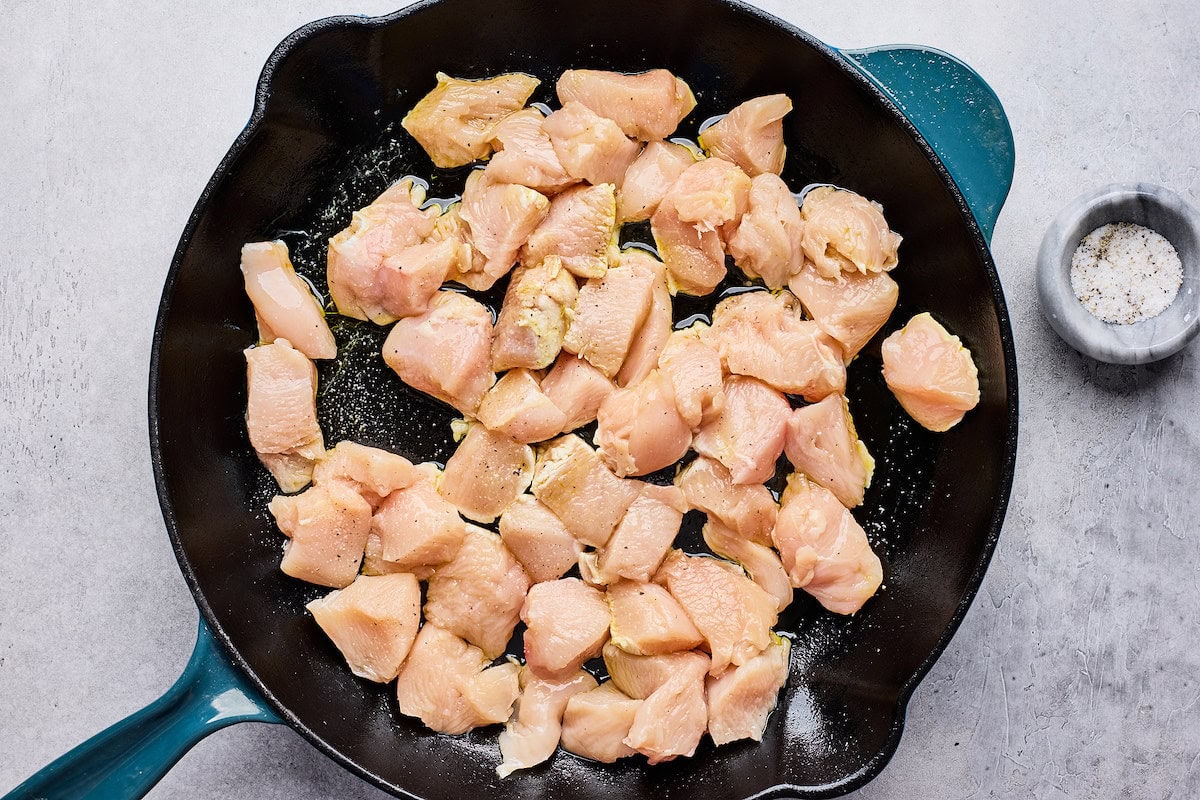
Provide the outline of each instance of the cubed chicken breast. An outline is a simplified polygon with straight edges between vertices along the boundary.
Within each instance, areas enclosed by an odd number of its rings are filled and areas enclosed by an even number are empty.
[[[428,583],[425,612],[427,622],[437,625],[480,648],[488,659],[494,659],[504,652],[518,620],[531,581],[497,534],[469,524],[461,546],[451,561],[435,569]]]
[[[559,680],[548,680],[539,677],[526,666],[520,673],[521,693],[517,700],[515,714],[499,737],[499,747],[503,760],[496,770],[501,779],[517,770],[530,768],[549,759],[557,748],[562,731],[562,720],[569,701],[574,696],[597,688],[597,680],[582,670]]]
[[[486,170],[474,170],[467,178],[458,215],[465,224],[470,244],[479,256],[472,261],[469,273],[453,273],[450,278],[478,291],[487,290],[512,269],[518,258],[519,251],[549,212],[550,200],[533,189],[517,184],[498,183]]]
[[[577,182],[564,168],[542,126],[544,115],[537,108],[524,108],[503,118],[491,129],[492,145],[496,150],[487,167],[492,178],[498,182],[523,185],[548,196],[556,193]]]
[[[802,245],[807,258],[823,278],[836,278],[840,272],[877,272],[890,270],[897,265],[897,250],[902,240],[901,236],[890,230],[880,206],[851,191],[828,186],[822,186],[811,190],[804,197],[801,212],[804,223]]]
[[[703,426],[696,435],[692,446],[697,453],[715,459],[727,468],[734,484],[761,484],[775,474],[777,460],[783,451],[791,407],[783,395],[760,381],[742,376],[731,376],[723,383],[725,400],[721,413],[711,422]]]
[[[498,372],[513,368],[543,369],[551,365],[561,350],[570,317],[578,295],[578,288],[572,274],[564,268],[558,256],[548,256],[537,265],[516,269],[510,282],[495,326],[492,350],[492,368]]]
[[[688,84],[663,68],[634,74],[585,69],[564,71],[557,83],[557,93],[560,103],[578,102],[602,117],[615,121],[626,136],[644,141],[660,140],[670,136],[696,105],[695,98]]]
[[[560,678],[578,670],[586,660],[600,655],[603,646],[609,637],[610,614],[604,593],[576,578],[566,578],[535,584],[530,588],[519,617],[527,626],[524,636],[526,663],[536,675],[546,678]]]
[[[427,313],[398,321],[383,344],[383,360],[408,385],[447,403],[463,413],[474,415],[484,395],[496,380],[491,367],[492,321],[490,313],[481,303],[455,291],[439,292]]]
[[[865,533],[851,514],[830,491],[810,481],[802,473],[789,476],[773,537],[793,585],[811,594],[828,610],[841,614],[854,614],[875,593],[882,583],[882,564],[870,546]]]
[[[788,572],[783,567],[779,556],[774,549],[742,537],[735,531],[715,519],[710,519],[705,525],[702,532],[705,542],[715,554],[736,562],[742,566],[751,579],[775,599],[777,611],[781,612],[793,601],[793,589]]]
[[[517,497],[529,487],[533,475],[534,455],[532,448],[518,442],[501,432],[489,430],[484,424],[471,423],[465,436],[447,463],[438,491],[466,517],[479,522],[490,523],[502,514]]]
[[[354,674],[372,681],[388,682],[396,677],[416,638],[420,620],[420,587],[416,577],[406,572],[376,576],[360,575],[348,586],[307,604],[307,608],[321,628],[340,650]]]
[[[833,278],[823,278],[813,264],[807,265],[792,276],[788,285],[808,313],[826,333],[840,344],[844,360],[848,363],[871,339],[886,322],[897,304],[898,286],[887,272],[842,272]]]
[[[844,392],[846,378],[844,362],[839,345],[814,322],[804,320],[800,303],[789,293],[746,292],[722,300],[713,312],[712,338],[729,372],[754,377],[783,392],[801,395],[808,401],[818,401],[829,394]]]
[[[708,671],[710,660],[706,654],[696,651],[647,656],[634,655],[623,650],[610,640],[603,648],[602,653],[606,669],[614,686],[627,696],[639,700],[647,698],[663,685],[671,675],[702,667],[704,672]]]
[[[572,431],[596,419],[598,411],[603,401],[617,389],[611,380],[585,360],[565,351],[557,359],[553,367],[541,381],[541,389],[566,415],[563,431]]]
[[[655,581],[662,582],[681,605],[704,638],[712,655],[710,674],[718,675],[730,665],[741,666],[771,644],[771,629],[777,618],[777,600],[747,577],[736,565],[715,559],[685,555],[677,550],[667,556]]]
[[[606,399],[599,410],[594,441],[602,458],[611,470],[619,477],[630,475],[645,475],[671,465],[686,453],[692,441],[691,428],[680,415],[676,405],[673,387],[669,379],[655,369],[641,382],[616,391]]]
[[[648,220],[656,211],[661,201],[682,173],[696,162],[696,156],[687,148],[678,144],[660,141],[653,141],[648,143],[642,152],[627,170],[617,197],[617,218],[620,223]]]
[[[340,442],[326,453],[314,466],[313,481],[315,485],[322,486],[341,484],[356,491],[374,508],[393,492],[410,486],[422,477],[416,467],[405,457],[381,449],[365,446],[348,440]]]
[[[316,417],[315,401],[317,378],[315,365],[285,339],[243,351],[247,364],[247,401],[246,422],[250,443],[284,492],[297,492],[311,481],[314,462],[324,455],[323,436]]]
[[[725,253],[720,235],[716,230],[699,230],[695,224],[683,221],[668,194],[659,205],[651,218],[651,231],[658,251],[664,263],[672,296],[680,293],[699,296],[710,294],[726,275]]]
[[[421,145],[437,168],[458,167],[486,157],[492,150],[493,129],[498,122],[511,113],[521,109],[540,82],[531,76],[519,73],[504,74],[482,80],[460,79],[438,72],[437,86],[421,99],[402,120],[401,124]]]
[[[343,588],[351,584],[359,570],[371,524],[371,507],[358,493],[337,485],[329,487],[311,487],[300,495],[276,496],[267,506],[281,531],[288,537],[280,567],[285,574],[298,579],[324,586]]]
[[[728,250],[738,267],[750,278],[759,277],[772,291],[783,288],[793,276],[800,272],[804,264],[804,256],[801,244],[803,225],[798,204],[786,183],[773,173],[767,172],[752,178],[748,208],[729,241]]]
[[[270,343],[279,338],[287,339],[293,347],[311,359],[327,359],[336,357],[336,344],[325,318],[323,309],[307,285],[296,273],[290,260],[286,244],[281,241],[246,243],[241,250],[241,266],[247,294],[252,302],[259,325],[259,343]]]
[[[385,560],[382,556],[383,545],[379,535],[372,533],[368,535],[361,569],[363,575],[374,576],[402,573],[412,574],[419,580],[426,580],[433,572],[433,566],[416,567],[411,570],[406,569]]]
[[[780,690],[786,682],[789,671],[790,641],[777,637],[775,641],[760,654],[746,663],[707,680],[708,730],[715,744],[720,745],[742,739],[762,740],[768,718],[776,706]]]
[[[678,670],[673,673],[639,706],[625,743],[644,755],[652,765],[683,756],[692,756],[707,727],[707,707],[705,697],[705,682],[708,664],[707,659],[689,658],[681,663]]]
[[[603,278],[590,280],[580,288],[573,315],[562,348],[585,359],[611,379],[618,374],[638,332],[648,316],[653,299],[654,289],[662,269],[661,264],[644,251],[633,249],[621,252],[617,265],[608,270]]]
[[[563,267],[581,278],[598,278],[603,276],[611,264],[618,260],[615,186],[609,182],[595,186],[584,185],[568,188],[552,199],[547,216],[530,235],[521,252],[521,262],[526,265],[537,265],[550,255],[558,256]]]
[[[648,581],[654,576],[678,534],[686,506],[683,494],[678,488],[642,483],[639,487],[639,495],[629,507],[604,548],[596,552],[580,556],[580,569],[584,579],[593,584],[610,584],[623,578],[635,581]]]
[[[589,691],[573,695],[568,701],[562,721],[561,740],[562,747],[573,754],[604,763],[612,763],[621,758],[636,754],[634,750],[624,743],[641,702],[622,693],[612,682],[608,681]]]
[[[699,143],[710,155],[722,157],[739,165],[748,175],[755,176],[765,173],[781,174],[785,161],[786,149],[783,140],[782,118],[792,110],[792,102],[786,95],[776,94],[751,99],[735,107],[725,117],[702,132],[699,137]]]
[[[385,313],[372,318],[378,322],[418,315],[425,312],[443,284],[464,260],[463,243],[453,237],[439,240],[432,239],[403,248],[398,252],[385,257],[377,274],[376,281],[380,294],[380,305]]]
[[[629,653],[637,655],[658,655],[695,649],[705,641],[681,606],[667,590],[658,584],[632,581],[620,581],[607,587],[607,595],[611,616],[611,639],[616,646]]]
[[[701,233],[735,229],[749,206],[749,197],[752,181],[737,165],[720,158],[708,158],[697,162],[687,168],[673,184],[660,205],[673,206],[680,221],[691,224]]]
[[[531,495],[520,495],[505,511],[499,520],[499,533],[508,549],[521,564],[534,583],[556,580],[570,570],[578,561],[582,547],[558,517],[547,507]]]
[[[616,381],[619,386],[627,387],[643,380],[657,367],[660,355],[673,330],[673,310],[665,268],[654,258],[657,274],[652,290],[650,307],[646,317],[632,341],[620,370],[617,374]]]
[[[797,471],[803,472],[811,480],[832,491],[842,504],[849,508],[861,505],[874,468],[874,460],[857,435],[846,398],[841,395],[830,395],[820,402],[794,410],[789,421],[785,449],[789,460]]]
[[[559,438],[542,447],[537,456],[532,492],[544,504],[553,511],[579,541],[593,547],[603,547],[628,508],[639,495],[638,483],[618,478],[605,466],[599,455],[577,435],[569,434]]]
[[[408,487],[389,494],[380,504],[371,520],[370,533],[379,540],[379,560],[388,563],[389,569],[414,572],[420,576],[427,576],[431,569],[452,559],[457,552],[466,533],[466,526],[454,506],[442,497],[436,488],[440,475],[435,465],[429,464],[417,467],[422,476]]]
[[[571,176],[594,185],[609,184],[619,187],[625,173],[641,151],[638,143],[627,138],[618,124],[610,119],[598,115],[579,102],[569,101],[564,103],[562,108],[550,114],[543,123],[543,130],[550,138],[553,148],[561,163]]]
[[[567,416],[542,392],[537,376],[525,369],[517,368],[506,373],[484,397],[478,411],[478,419],[491,430],[504,435],[519,443],[531,443],[547,440],[563,431]]]
[[[709,328],[701,322],[687,328],[673,332],[663,346],[659,359],[659,370],[670,379],[674,390],[677,409],[683,419],[694,431],[716,418],[724,407],[723,370],[720,354],[706,341]]]
[[[910,416],[927,429],[939,432],[945,431],[957,424],[965,414],[977,405],[980,398],[978,372],[970,352],[956,336],[952,335],[927,312],[913,317],[905,327],[887,337],[882,344],[883,372],[887,385]]]
[[[701,511],[734,531],[740,538],[765,546],[773,546],[771,534],[776,522],[778,507],[769,490],[760,484],[734,484],[727,468],[717,460],[701,456],[689,464],[676,478],[676,485],[683,491],[689,507]]]

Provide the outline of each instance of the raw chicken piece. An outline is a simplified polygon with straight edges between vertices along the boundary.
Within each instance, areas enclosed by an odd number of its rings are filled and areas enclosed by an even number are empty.
[[[668,590],[678,600],[706,641],[712,655],[711,674],[720,674],[730,664],[741,666],[770,644],[770,630],[777,618],[776,599],[743,574],[736,565],[710,558],[688,556],[676,549],[665,560],[655,581],[664,582]]]
[[[527,489],[532,479],[534,456],[532,448],[515,441],[503,433],[489,430],[485,425],[473,423],[455,452],[447,462],[439,490],[443,497],[453,503],[464,516],[475,521],[487,523],[494,521],[522,493]]]
[[[370,533],[367,538],[362,565],[362,575],[375,576],[402,573],[411,573],[419,580],[427,580],[434,568],[429,566],[418,567],[408,570],[386,560],[382,556],[382,540],[376,533]]]
[[[839,345],[814,322],[804,320],[799,302],[789,293],[747,292],[722,300],[713,312],[712,338],[729,372],[758,378],[779,391],[801,395],[809,401],[817,401],[829,394],[844,392],[846,379],[845,366]]]
[[[518,497],[500,517],[499,532],[506,546],[522,565],[533,582],[538,583],[558,579],[577,563],[582,547],[553,512],[534,497],[526,494]]]
[[[519,666],[509,663],[485,669],[490,660],[480,650],[434,624],[426,623],[420,630],[397,679],[397,696],[401,713],[418,718],[430,729],[443,733],[462,734],[477,726],[500,723],[508,719],[519,692]]]
[[[314,466],[313,481],[315,485],[322,486],[341,484],[356,491],[374,508],[393,492],[410,486],[421,477],[416,467],[405,457],[380,449],[366,446],[347,440],[338,443],[323,456]]]
[[[675,488],[642,483],[638,497],[629,507],[603,550],[581,556],[579,561],[582,576],[589,582],[595,584],[608,584],[623,578],[644,582],[650,580],[656,572],[678,533],[686,507],[682,492]]]
[[[498,150],[489,162],[487,169],[492,178],[498,182],[519,184],[548,195],[556,193],[576,182],[565,170],[558,158],[548,136],[542,128],[543,114],[535,108],[524,108],[505,117],[492,128],[492,145]]]
[[[558,358],[553,367],[542,380],[541,389],[567,417],[562,430],[571,431],[594,420],[602,403],[616,388],[605,375],[586,361],[565,351]]]
[[[463,261],[463,243],[456,239],[450,238],[438,241],[430,240],[403,248],[399,252],[385,257],[375,279],[380,293],[380,305],[384,313],[371,317],[377,322],[418,315],[425,312],[447,278]]]
[[[870,485],[874,462],[865,445],[858,439],[850,413],[847,399],[841,395],[830,395],[818,403],[794,410],[789,421],[785,450],[792,465],[810,479],[832,491],[842,504],[850,509],[863,503],[865,487]]]
[[[940,432],[945,431],[957,424],[965,414],[976,406],[980,399],[978,373],[969,350],[964,347],[958,337],[952,335],[926,312],[912,318],[905,327],[886,338],[882,344],[883,374],[889,388],[910,416],[927,429]]]
[[[269,343],[278,338],[285,338],[297,349],[310,359],[326,359],[336,357],[336,343],[325,319],[323,310],[307,284],[297,275],[289,258],[287,245],[281,241],[247,243],[241,249],[241,270],[244,276],[246,291],[253,304],[259,325],[260,343]]]
[[[548,680],[537,677],[528,667],[520,672],[521,693],[516,704],[515,714],[499,737],[499,746],[503,760],[496,770],[501,779],[517,770],[532,767],[549,759],[557,748],[562,731],[562,720],[569,701],[574,696],[597,688],[597,680],[582,670],[562,680]]]
[[[776,463],[784,448],[786,428],[791,412],[790,404],[783,395],[758,380],[740,376],[731,376],[724,383],[725,402],[720,415],[699,430],[692,445],[697,453],[715,459],[728,468],[734,484],[761,484],[775,474]]]
[[[615,392],[606,399],[599,410],[594,441],[602,458],[618,477],[630,475],[645,475],[671,465],[685,454],[691,444],[691,429],[677,411],[673,386],[667,377],[655,370],[641,382]]]
[[[841,345],[844,360],[848,363],[867,343],[886,322],[894,309],[898,298],[898,284],[885,272],[843,272],[831,279],[822,277],[814,265],[808,264],[790,279],[788,286],[821,328]]]
[[[627,74],[597,70],[581,69],[564,71],[557,83],[557,95],[563,106],[575,100],[601,116],[616,122],[626,136],[645,141],[661,140],[671,135],[697,103],[688,84],[663,68],[635,74]]]
[[[623,742],[629,731],[641,702],[627,696],[616,687],[611,680],[594,689],[571,697],[564,712],[561,734],[561,746],[569,752],[604,763],[612,763],[621,758],[632,755],[636,752]]]
[[[611,184],[619,187],[625,173],[641,151],[638,143],[627,138],[616,123],[591,111],[581,103],[569,101],[564,103],[562,108],[550,114],[542,124],[543,131],[549,136],[554,150],[560,161],[570,175],[594,185]]]
[[[750,278],[761,277],[768,288],[775,290],[783,288],[792,276],[800,272],[804,264],[804,254],[800,244],[803,228],[799,206],[787,185],[775,174],[768,172],[755,176],[751,183],[748,209],[729,241],[728,250],[738,267]]]
[[[661,201],[681,174],[696,162],[695,154],[682,145],[659,141],[651,141],[627,170],[617,197],[617,218],[620,223],[648,220],[657,209]]]
[[[610,616],[604,593],[575,577],[535,584],[530,588],[519,617],[528,625],[524,635],[526,663],[536,675],[546,678],[562,677],[579,669],[586,660],[598,656],[609,635]]]
[[[743,665],[726,671],[723,675],[707,678],[708,730],[715,744],[719,745],[746,738],[761,741],[769,716],[777,704],[779,692],[788,679],[790,644],[788,640],[776,637],[776,641],[760,654]]]
[[[726,276],[725,254],[719,233],[714,230],[699,231],[694,224],[682,221],[676,208],[667,196],[661,203],[651,218],[651,231],[658,251],[666,268],[670,290],[673,295],[681,293],[699,296],[709,294]]]
[[[605,183],[594,186],[582,185],[567,189],[553,199],[546,217],[533,232],[521,252],[522,264],[535,265],[550,255],[559,256],[563,267],[581,278],[601,278],[617,257],[616,197],[614,184]]]
[[[435,488],[440,477],[434,464],[418,466],[421,478],[408,487],[389,494],[378,507],[370,523],[371,534],[379,539],[379,559],[388,563],[390,569],[415,572],[420,576],[427,576],[429,570],[450,560],[455,556],[465,536],[467,528],[454,506],[445,500]]]
[[[822,185],[808,192],[800,209],[804,223],[802,246],[807,257],[822,277],[833,278],[843,271],[865,273],[891,270],[897,263],[897,249],[903,238],[888,228],[880,206],[851,191]]]
[[[602,653],[605,665],[615,687],[628,696],[637,699],[645,699],[665,683],[670,675],[691,670],[703,666],[703,672],[707,672],[710,661],[706,654],[696,651],[675,653],[651,656],[640,656],[628,653],[611,641],[604,646]]]
[[[702,644],[704,640],[681,606],[668,591],[658,584],[632,581],[621,581],[608,587],[607,595],[611,616],[611,641],[625,652],[637,655],[658,655],[694,649]]]
[[[396,573],[376,577],[360,575],[347,587],[310,602],[306,606],[318,624],[340,650],[354,674],[372,681],[387,682],[395,678],[410,650],[417,634],[420,620],[420,588],[417,580],[412,574]]]
[[[628,508],[639,495],[637,483],[617,478],[604,464],[597,453],[577,435],[570,434],[558,438],[543,447],[538,454],[532,486],[532,493],[557,515],[575,537],[584,544],[603,548]]]
[[[544,369],[552,364],[561,349],[571,313],[578,295],[578,288],[572,274],[564,269],[557,256],[548,256],[537,265],[518,269],[514,272],[496,322],[492,350],[492,367],[497,373],[511,368]]]
[[[683,420],[695,431],[704,423],[712,421],[724,407],[723,370],[719,353],[704,340],[710,328],[702,323],[697,323],[688,328],[673,332],[663,347],[658,364],[660,371],[670,379],[674,390],[676,405]]]
[[[488,659],[493,659],[503,653],[516,625],[530,582],[528,577],[497,535],[479,527],[468,525],[466,535],[455,557],[449,562],[435,570],[428,583],[425,610],[426,621],[437,625],[480,648]]]
[[[567,416],[543,393],[535,376],[527,370],[518,368],[507,372],[484,397],[478,411],[478,420],[491,430],[504,435],[520,443],[532,443],[546,440],[562,432]]]
[[[665,271],[661,263],[653,259],[657,275],[652,288],[650,308],[645,319],[632,342],[617,377],[618,385],[624,387],[641,382],[658,364],[659,356],[673,330],[673,312],[670,293]]]
[[[786,95],[776,94],[751,99],[735,107],[722,119],[699,134],[699,143],[710,155],[722,157],[736,163],[751,176],[767,173],[779,174],[783,169],[786,153],[783,137],[782,118],[792,110],[792,102]]]
[[[655,286],[663,267],[645,251],[632,249],[620,253],[618,264],[607,271],[603,278],[590,280],[580,289],[573,316],[564,340],[563,348],[582,357],[610,378],[617,375],[638,332],[648,316]]]
[[[444,291],[439,293],[425,314],[398,321],[383,344],[383,359],[406,384],[447,403],[465,414],[474,415],[485,393],[496,380],[491,368],[492,320],[490,313],[482,304],[458,292]]]
[[[705,542],[715,554],[739,563],[754,581],[776,600],[776,610],[781,612],[793,601],[793,590],[788,573],[783,567],[779,556],[772,548],[746,539],[717,520],[711,519],[705,525],[702,532]]]
[[[549,212],[550,202],[545,196],[525,186],[497,182],[484,170],[474,170],[467,178],[458,215],[466,225],[469,240],[477,256],[473,261],[468,272],[452,274],[451,278],[475,290],[487,290],[500,278],[507,274],[516,263],[519,251]]]
[[[757,484],[734,484],[728,470],[718,461],[702,456],[693,461],[676,479],[676,485],[683,491],[689,507],[702,511],[732,530],[741,538],[765,546],[772,546],[771,534],[776,522],[778,506],[765,486]]]
[[[245,350],[248,392],[246,422],[249,439],[263,464],[269,469],[284,492],[296,492],[311,481],[314,462],[324,455],[323,436],[316,417],[315,404],[317,376],[314,364],[285,339],[277,339],[274,343]]]
[[[436,74],[437,86],[421,99],[403,119],[401,124],[423,147],[435,166],[442,168],[458,167],[487,156],[492,150],[493,129],[501,119],[523,107],[540,81],[528,75],[517,73],[509,73],[482,80],[457,79],[440,72]]]
[[[873,595],[882,583],[882,564],[872,551],[864,532],[849,512],[830,491],[809,481],[804,475],[797,473],[789,476],[773,538],[793,584],[811,594],[828,610],[841,614],[854,614]]]
[[[751,180],[737,165],[720,158],[708,158],[697,162],[686,169],[674,183],[663,199],[660,207],[673,207],[680,221],[692,224],[698,232],[703,233],[726,228],[733,230],[748,209]]]
[[[682,756],[692,756],[707,727],[707,708],[705,698],[705,679],[708,665],[706,659],[687,659],[639,706],[625,743],[647,757],[651,765]]]
[[[371,522],[371,506],[352,490],[337,485],[330,487],[311,487],[300,495],[276,496],[267,506],[281,531],[288,537],[280,567],[285,574],[304,581],[334,588],[345,588],[355,579],[361,563]]]

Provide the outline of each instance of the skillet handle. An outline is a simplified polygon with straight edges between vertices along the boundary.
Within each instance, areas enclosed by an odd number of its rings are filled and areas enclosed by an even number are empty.
[[[937,154],[957,184],[975,217],[986,240],[990,243],[995,223],[1011,186],[1015,164],[1015,150],[1011,128],[999,99],[982,77],[962,61],[940,50],[913,45],[889,45],[875,48],[840,51],[846,58],[889,96],[911,121]]]
[[[162,697],[71,750],[14,789],[2,800],[105,800],[142,798],[194,744],[205,736],[231,724],[244,721],[277,722],[281,721],[235,667],[229,664],[202,618],[195,647],[183,674]]]

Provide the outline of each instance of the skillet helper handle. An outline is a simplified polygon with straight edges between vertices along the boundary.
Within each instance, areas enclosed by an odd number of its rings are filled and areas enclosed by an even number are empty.
[[[105,800],[142,798],[193,745],[205,736],[231,724],[244,721],[273,722],[281,721],[237,670],[226,659],[202,618],[195,648],[183,674],[162,697],[71,750],[14,789],[3,800]]]
[[[841,51],[843,55],[891,98],[933,148],[960,189],[986,240],[990,243],[995,223],[1011,186],[1015,164],[1015,150],[1011,128],[999,99],[983,78],[964,62],[940,50],[913,45],[890,45],[875,48]]]

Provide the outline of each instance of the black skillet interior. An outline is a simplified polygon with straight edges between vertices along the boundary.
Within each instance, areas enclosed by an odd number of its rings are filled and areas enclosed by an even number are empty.
[[[896,748],[908,695],[943,647],[973,595],[994,545],[1011,480],[1016,408],[1014,359],[1003,301],[985,244],[941,167],[902,117],[823,45],[758,12],[719,0],[615,0],[600,4],[449,0],[415,6],[384,19],[341,18],[314,23],[284,43],[266,66],[254,117],[211,181],[185,232],[163,297],[151,379],[151,427],[160,497],[180,562],[203,612],[235,658],[290,723],[345,766],[393,792],[424,797],[718,798],[839,794],[872,778]],[[240,243],[278,237],[290,244],[298,269],[324,292],[324,240],[346,224],[351,213],[404,173],[430,176],[432,197],[451,197],[461,188],[464,170],[438,172],[396,122],[432,85],[436,70],[471,78],[520,69],[545,81],[534,100],[552,101],[555,76],[570,66],[633,71],[661,65],[686,78],[700,102],[679,133],[693,137],[700,121],[754,95],[786,91],[797,106],[786,122],[788,184],[836,183],[883,203],[892,227],[901,232],[900,305],[889,331],[918,311],[930,310],[970,347],[980,371],[982,403],[946,435],[928,434],[910,421],[882,385],[877,341],[851,366],[851,402],[860,433],[879,463],[860,518],[886,565],[885,589],[855,618],[834,617],[800,592],[779,626],[794,637],[792,676],[761,744],[702,745],[695,757],[649,769],[640,758],[605,767],[561,753],[541,768],[499,782],[494,728],[455,738],[431,734],[398,713],[391,691],[354,677],[302,608],[323,591],[289,579],[277,570],[282,541],[264,508],[274,486],[251,452],[244,430],[244,348],[254,343],[254,320],[237,267]],[[329,444],[347,438],[392,449],[416,461],[448,458],[450,409],[404,388],[377,356],[385,330],[333,317],[342,356],[321,368],[320,417]],[[679,317],[711,308],[712,300],[680,304]],[[689,519],[682,543],[695,544],[695,520]]]

